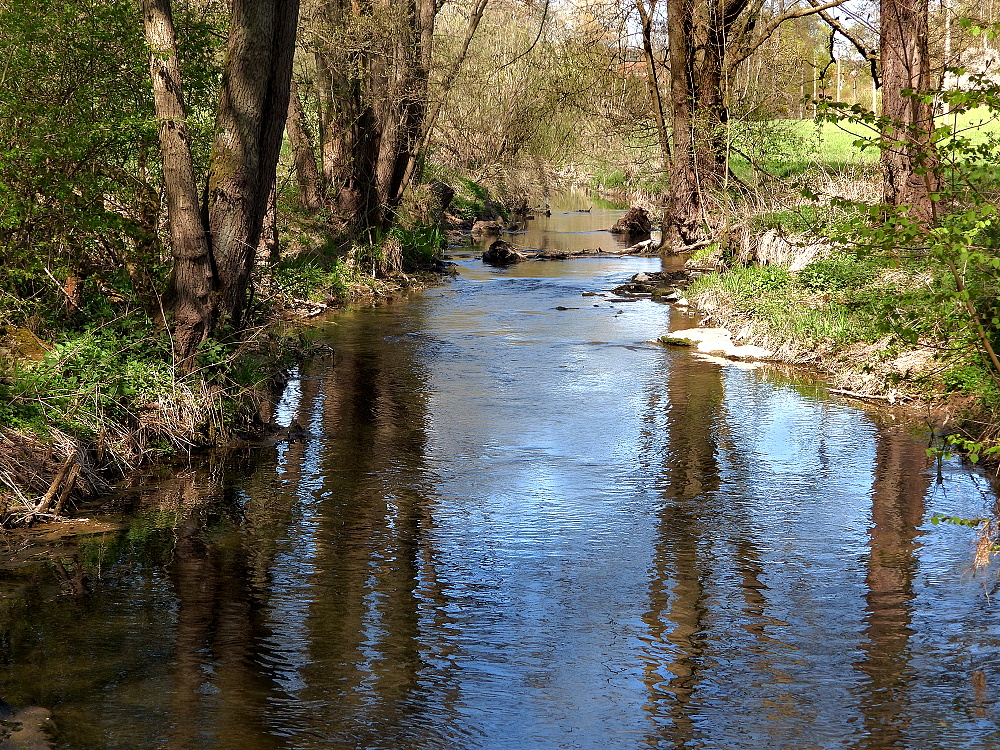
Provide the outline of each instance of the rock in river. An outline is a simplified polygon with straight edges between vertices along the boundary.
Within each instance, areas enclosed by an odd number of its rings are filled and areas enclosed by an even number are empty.
[[[610,230],[611,233],[632,236],[647,235],[651,232],[652,226],[648,213],[642,208],[638,207],[632,207],[614,224]]]
[[[774,352],[757,346],[747,345],[736,345],[732,340],[732,332],[722,328],[696,328],[676,331],[664,336],[659,339],[660,343],[670,346],[682,346],[693,347],[700,353],[709,354],[742,361],[767,359],[773,356]]]
[[[52,724],[51,713],[45,708],[33,706],[16,710],[0,700],[0,717],[3,721],[0,725],[0,750],[48,750],[54,746],[51,738]]]
[[[495,236],[501,234],[503,227],[498,221],[476,221],[471,228],[471,233],[474,235],[491,235]]]
[[[498,239],[492,243],[488,249],[483,253],[482,260],[485,263],[496,266],[505,266],[520,262],[526,259],[526,256],[520,252],[513,246],[503,240]]]

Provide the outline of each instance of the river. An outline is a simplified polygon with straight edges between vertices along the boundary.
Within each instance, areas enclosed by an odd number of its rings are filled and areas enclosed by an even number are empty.
[[[991,748],[999,747],[1000,635],[993,573],[971,577],[972,531],[929,522],[934,513],[974,517],[990,513],[996,501],[985,481],[952,459],[935,471],[925,454],[926,438],[897,420],[830,396],[823,386],[762,368],[746,369],[643,343],[696,319],[648,300],[617,304],[582,293],[606,291],[640,271],[660,270],[660,259],[593,257],[492,269],[464,252],[456,281],[397,305],[340,313],[317,333],[333,351],[301,366],[276,409],[280,424],[301,423],[305,438],[177,467],[103,500],[106,532],[52,541],[0,573],[0,695],[11,704],[52,709],[60,748],[464,750],[624,749]],[[555,212],[515,239],[528,246],[582,249],[615,244],[605,232],[617,213],[594,208],[590,213]]]

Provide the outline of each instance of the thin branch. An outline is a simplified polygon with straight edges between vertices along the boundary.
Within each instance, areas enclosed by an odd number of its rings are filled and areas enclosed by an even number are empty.
[[[724,66],[724,73],[728,73],[751,55],[770,38],[780,25],[790,20],[817,14],[829,9],[842,5],[847,0],[834,0],[821,4],[816,0],[809,0],[810,3],[817,3],[808,8],[800,8],[796,10],[784,12],[774,18],[765,26],[756,39],[749,43],[727,60]]]
[[[820,5],[819,0],[807,0],[817,11],[824,22],[850,42],[861,55],[869,63],[875,87],[880,88],[880,81],[878,73],[878,53],[874,50],[869,50],[862,41],[836,18],[822,10],[818,9]]]
[[[536,37],[528,48],[509,61],[497,68],[495,72],[499,72],[509,67],[530,53],[535,48],[541,37],[545,27],[548,18],[548,14],[550,6],[550,0],[545,0],[542,17]]]

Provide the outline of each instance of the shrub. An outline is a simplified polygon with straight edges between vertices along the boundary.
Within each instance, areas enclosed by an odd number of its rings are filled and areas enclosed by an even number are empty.
[[[846,255],[837,255],[813,262],[797,273],[798,284],[808,290],[821,292],[855,290],[864,286],[870,282],[875,269],[872,263]]]

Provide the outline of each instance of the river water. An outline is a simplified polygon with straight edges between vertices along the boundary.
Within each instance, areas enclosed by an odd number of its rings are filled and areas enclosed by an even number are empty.
[[[681,748],[914,748],[999,748],[1000,632],[993,574],[971,577],[972,531],[929,522],[933,513],[982,516],[996,503],[985,482],[950,459],[936,473],[926,457],[926,439],[897,423],[764,368],[749,370],[642,343],[695,320],[649,300],[618,304],[582,292],[607,290],[639,271],[659,270],[658,258],[586,258],[491,269],[466,253],[457,280],[399,305],[341,313],[318,332],[335,352],[302,366],[277,408],[277,420],[304,426],[306,438],[178,468],[106,500],[110,531],[49,543],[0,576],[0,696],[13,704],[46,706],[55,715],[59,748],[494,750]],[[518,241],[528,246],[611,247],[612,211],[541,216]]]

